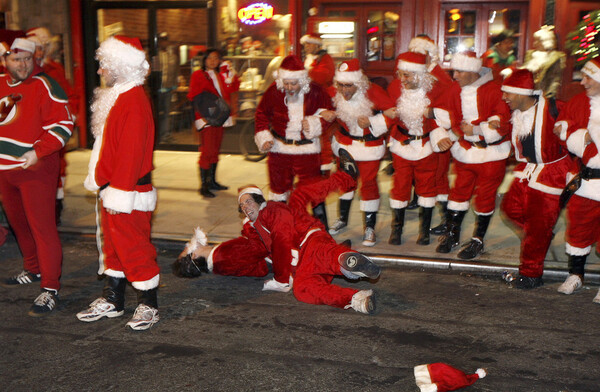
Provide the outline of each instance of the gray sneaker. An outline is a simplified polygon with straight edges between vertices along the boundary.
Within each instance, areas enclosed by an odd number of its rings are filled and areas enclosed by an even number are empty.
[[[99,297],[90,304],[88,309],[77,313],[76,317],[81,321],[86,322],[91,322],[96,321],[104,317],[113,318],[121,316],[125,313],[123,309],[119,310],[117,309],[115,304],[109,302],[103,297]]]
[[[48,314],[53,311],[56,306],[58,299],[58,295],[55,290],[47,289],[42,289],[42,293],[35,299],[33,304],[29,312],[29,316],[38,317],[44,316]]]
[[[374,229],[368,226],[365,230],[363,238],[362,245],[365,246],[371,247],[375,245],[376,243],[376,237]]]
[[[135,330],[145,330],[151,327],[159,321],[158,309],[149,306],[144,304],[139,304],[134,313],[132,318],[126,325]]]
[[[329,232],[330,235],[335,235],[339,233],[344,229],[346,228],[348,223],[342,219],[338,219],[338,220],[334,222],[334,224],[330,227]]]

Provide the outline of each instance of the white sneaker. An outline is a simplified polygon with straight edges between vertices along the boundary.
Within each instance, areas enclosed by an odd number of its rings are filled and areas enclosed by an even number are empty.
[[[362,245],[365,246],[371,247],[375,245],[376,243],[376,237],[374,229],[368,226],[365,230],[363,238]]]
[[[288,283],[281,283],[275,280],[276,279],[271,279],[266,281],[265,280],[262,291],[270,291],[285,292],[289,292],[292,286]]]
[[[578,290],[583,286],[582,280],[580,276],[574,274],[570,274],[564,282],[560,286],[557,291],[564,294],[569,295]]]
[[[350,304],[345,306],[345,309],[353,308],[356,311],[361,313],[368,314],[372,315],[375,311],[376,306],[375,302],[375,298],[373,290],[362,290],[355,293],[352,298]]]
[[[135,330],[145,330],[151,327],[159,321],[158,309],[149,306],[144,304],[139,304],[134,313],[132,318],[126,325]]]
[[[335,235],[339,233],[344,229],[347,227],[347,222],[343,220],[338,218],[330,228],[329,230],[329,234],[331,235]]]
[[[96,321],[104,317],[113,318],[121,316],[124,314],[124,310],[116,310],[116,306],[108,301],[103,297],[99,297],[90,304],[88,309],[77,313],[76,317],[81,321],[86,322],[91,322]]]
[[[594,303],[600,304],[600,288],[597,294],[593,300],[593,304]]]

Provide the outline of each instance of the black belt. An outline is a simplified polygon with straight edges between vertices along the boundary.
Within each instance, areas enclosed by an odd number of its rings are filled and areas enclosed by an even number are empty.
[[[313,142],[312,140],[308,139],[304,139],[296,140],[288,139],[276,133],[275,131],[271,130],[271,134],[277,139],[287,145],[297,145],[295,146],[301,145],[312,144]]]
[[[383,137],[381,136],[376,138],[373,134],[369,133],[367,135],[361,136],[354,136],[349,133],[344,127],[339,127],[339,131],[342,135],[350,138],[357,141],[363,142],[367,142],[379,140]]]
[[[582,180],[600,179],[600,169],[596,169],[583,166],[580,171],[567,185],[562,192],[560,196],[559,203],[560,209],[564,208],[567,203],[572,195],[581,187]]]
[[[581,169],[580,173],[580,177],[585,180],[598,179],[600,179],[600,169],[596,169],[585,166]]]
[[[494,142],[488,143],[484,140],[479,141],[475,142],[472,142],[465,139],[464,140],[469,143],[473,146],[479,148],[485,148],[489,146],[498,145],[506,141],[506,136],[503,136],[502,138]]]
[[[136,183],[136,185],[148,185],[152,183],[152,177],[151,172],[148,172],[148,173],[139,179]],[[110,184],[110,182],[103,185],[99,188],[99,191],[101,191],[108,187]]]
[[[397,130],[402,134],[408,138],[401,142],[401,144],[406,145],[408,145],[411,141],[416,140],[426,140],[430,138],[430,132],[428,132],[422,135],[413,135],[409,133],[409,131],[399,126],[397,126]]]

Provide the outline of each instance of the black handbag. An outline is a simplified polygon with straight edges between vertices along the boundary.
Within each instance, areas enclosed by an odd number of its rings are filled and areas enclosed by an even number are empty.
[[[213,126],[215,127],[222,126],[229,117],[231,112],[230,108],[226,101],[220,96],[209,91],[205,91],[193,97],[193,106],[195,111],[200,114],[206,123],[204,127],[209,126]]]

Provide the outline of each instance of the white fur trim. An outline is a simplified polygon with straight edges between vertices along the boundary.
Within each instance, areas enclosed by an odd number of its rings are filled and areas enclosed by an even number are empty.
[[[138,290],[145,291],[157,288],[159,284],[160,280],[160,275],[157,274],[157,275],[150,279],[145,281],[137,281],[131,282],[132,286],[136,289]]]
[[[101,43],[99,48],[97,54],[101,62],[104,61],[108,61],[111,66],[116,66],[119,64],[123,64],[148,70],[150,66],[146,60],[145,52],[140,50],[113,37],[110,37]]]
[[[311,43],[318,45],[322,45],[322,43],[323,43],[321,38],[314,37],[310,35],[306,34],[307,35],[302,36],[300,40],[300,44]]]
[[[479,73],[482,67],[482,59],[478,58],[470,57],[462,53],[455,53],[452,58],[450,62],[450,69],[466,72],[472,72]]]
[[[207,263],[207,267],[208,269],[211,273],[213,272],[214,264],[214,254],[216,250],[221,244],[218,244],[211,250],[207,259],[206,258]]]
[[[530,89],[520,88],[512,86],[504,85],[502,85],[501,90],[508,93],[512,93],[520,95],[524,95],[528,96],[535,95],[539,95],[540,91],[541,90]]]
[[[34,54],[36,46],[34,42],[28,39],[24,38],[16,38],[13,42],[10,48],[12,52],[15,48],[22,51],[26,51]]]
[[[350,191],[350,192],[345,193],[340,196],[340,200],[352,200],[354,197],[355,192],[354,191]]]
[[[468,149],[463,148],[458,142],[454,144],[451,149],[452,156],[457,160],[464,163],[481,163],[497,161],[505,159],[510,155],[511,147],[511,142],[508,140],[498,145],[489,146],[485,148],[472,147]]]
[[[582,72],[594,80],[600,83],[600,69],[594,62],[590,61],[588,61],[584,66],[582,69]]]
[[[147,212],[155,210],[157,199],[157,192],[155,188],[148,192],[126,191],[120,190],[110,186],[100,192],[100,198],[102,199],[104,208],[111,209],[123,213],[130,213],[134,210]]]
[[[600,201],[600,179],[592,179],[590,180],[582,180],[581,187],[577,190],[575,194],[581,197],[596,201]]]
[[[199,118],[201,119],[196,119],[194,123],[196,128],[196,130],[201,130],[206,124],[206,123],[203,119]]]
[[[586,146],[585,141],[585,137],[589,130],[581,128],[577,130],[568,137],[566,141],[568,150],[577,156],[581,158],[583,156]]]
[[[418,199],[418,205],[422,207],[429,208],[434,207],[436,203],[436,197],[425,197],[419,196]]]
[[[275,153],[287,154],[292,155],[298,155],[317,154],[321,152],[320,138],[316,137],[318,138],[311,139],[313,143],[309,144],[299,145],[288,145],[277,139],[273,140],[274,144],[270,152]]]
[[[458,202],[450,200],[448,200],[448,204],[447,207],[449,210],[462,211],[467,211],[469,208],[470,202],[468,201],[462,202]]]
[[[370,212],[377,212],[379,208],[380,204],[380,199],[375,199],[373,200],[360,200],[360,209],[361,211]]]
[[[452,137],[451,136],[452,132],[448,132],[445,128],[441,127],[439,127],[430,132],[430,144],[433,151],[440,154],[441,150],[439,148],[438,144],[441,140]]]
[[[331,163],[325,164],[321,164],[320,169],[322,171],[328,171],[332,170],[334,166],[333,162]]]
[[[448,200],[448,194],[438,194],[436,197],[436,201],[439,202],[447,202]]]
[[[446,129],[450,129],[451,127],[451,121],[449,112],[446,110],[438,108],[433,108],[434,116],[437,124],[442,127]]]
[[[559,138],[563,141],[565,141],[567,136],[568,122],[563,120],[555,123],[555,127],[558,126],[560,127],[560,133]]]
[[[362,71],[361,70],[355,71],[342,71],[336,70],[334,80],[338,82],[345,83],[351,83],[355,84],[359,82],[360,82],[364,75]]]
[[[269,151],[264,151],[262,150],[262,146],[267,142],[275,140],[273,136],[269,130],[264,130],[256,133],[254,137],[255,142],[259,150],[264,153]]]
[[[103,275],[104,274],[111,277],[118,278],[125,278],[125,275],[123,271],[118,271],[111,269],[107,269],[103,271]]]
[[[344,145],[338,142],[336,138],[334,137],[331,144],[332,150],[335,155],[339,157],[339,148],[345,148],[356,161],[373,161],[380,160],[384,155],[386,150],[386,146],[383,142],[379,145],[373,146],[366,146],[365,143],[359,141],[353,140],[350,145]]]
[[[425,73],[427,70],[427,66],[424,64],[420,64],[401,60],[401,61],[398,62],[398,67],[397,65],[398,70],[420,73]]]
[[[420,392],[437,392],[437,386],[434,384],[432,382],[431,376],[428,369],[428,364],[420,365],[414,367],[414,373],[416,385],[420,388]]]
[[[309,75],[308,74],[307,70],[295,70],[297,71],[288,70],[281,68],[280,67],[277,71],[276,78],[282,80],[293,80],[305,78]]]
[[[371,128],[371,133],[376,137],[380,136],[384,134],[388,131],[387,122],[386,124],[385,116],[381,113],[380,113],[373,116],[369,116],[369,120],[371,124],[370,130]]]
[[[474,210],[474,213],[479,216],[489,216],[493,215],[493,214],[495,210],[493,210],[490,212],[484,213],[477,211]]]
[[[240,203],[241,197],[246,194],[256,194],[264,197],[264,195],[261,189],[256,186],[250,186],[243,188],[238,194],[238,203]]]
[[[308,123],[308,130],[303,130],[304,135],[308,139],[312,139],[316,138],[320,136],[322,132],[322,127],[321,118],[315,115],[305,117]]]
[[[417,161],[427,157],[433,153],[433,149],[430,141],[426,141],[424,146],[422,140],[413,140],[407,145],[402,144],[401,142],[392,137],[391,136],[389,144],[389,150],[396,155],[401,157],[404,159],[412,161]]]
[[[578,256],[586,256],[590,254],[592,246],[589,246],[585,248],[580,248],[573,246],[567,242],[565,245],[565,251],[567,255]]]
[[[286,192],[281,194],[270,191],[269,194],[269,200],[273,201],[286,202],[289,196],[289,192]]]
[[[478,368],[475,373],[478,375],[480,379],[485,377],[487,374],[486,370],[482,368]]]
[[[492,143],[497,141],[501,139],[502,137],[496,129],[490,128],[489,123],[487,120],[486,122],[484,122],[480,123],[479,128],[479,132],[484,138],[487,143]],[[493,120],[488,120],[491,121]]]
[[[422,37],[413,37],[409,43],[408,49],[409,51],[424,54],[428,54],[433,55],[431,54],[437,53],[438,49],[435,43],[426,38]]]
[[[397,200],[390,198],[390,207],[393,209],[397,209],[406,208],[408,205],[409,200],[403,201]]]

